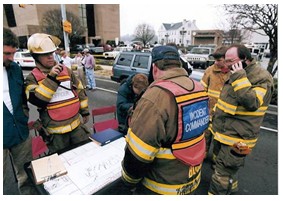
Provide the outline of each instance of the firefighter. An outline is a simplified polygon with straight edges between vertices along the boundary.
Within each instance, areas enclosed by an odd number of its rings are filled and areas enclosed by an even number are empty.
[[[208,126],[209,120],[208,97],[200,83],[192,80],[188,75],[185,69],[181,68],[180,56],[176,48],[169,46],[159,46],[152,49],[153,75],[155,81],[149,86],[139,101],[133,113],[126,138],[127,146],[126,144],[125,155],[122,164],[122,178],[127,186],[135,187],[134,194],[163,194],[174,195],[193,194],[200,183],[202,163],[205,155],[205,141],[203,132]]]
[[[219,97],[220,93],[225,81],[227,81],[231,73],[230,74],[230,70],[225,64],[225,54],[228,48],[224,46],[220,46],[222,47],[217,48],[215,52],[209,56],[213,56],[215,60],[214,64],[207,68],[205,71],[201,80],[201,83],[207,92],[209,97],[209,101],[210,121],[210,126],[208,127],[211,127],[212,117],[214,112],[213,109]],[[212,139],[213,138],[210,129],[205,130],[206,148],[206,156],[208,155]],[[216,152],[217,154],[217,147],[215,144],[214,148],[214,152],[212,153]],[[215,154],[213,154],[212,159],[213,162],[215,157]]]
[[[36,62],[36,66],[26,78],[26,94],[30,103],[38,107],[39,117],[43,127],[46,132],[45,135],[48,136],[48,147],[51,153],[56,152],[73,144],[75,144],[88,139],[90,132],[85,125],[89,120],[88,99],[81,83],[70,69],[54,60],[53,53],[58,45],[60,44],[60,40],[57,37],[42,33],[35,33],[28,40],[28,48]]]
[[[269,72],[259,66],[256,61],[252,58],[250,51],[243,45],[234,44],[229,47],[225,55],[225,63],[231,70],[230,78],[225,82],[218,101],[215,106],[215,111],[211,130],[214,136],[214,140],[220,144],[220,148],[216,158],[216,163],[214,172],[212,176],[208,194],[231,194],[238,191],[238,172],[240,167],[244,166],[245,159],[256,145],[258,138],[261,124],[271,99],[273,90],[273,79]]]

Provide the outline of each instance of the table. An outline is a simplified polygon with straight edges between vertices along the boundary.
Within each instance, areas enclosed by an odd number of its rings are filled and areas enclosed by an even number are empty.
[[[125,138],[120,138],[104,146],[100,146],[93,142],[87,141],[81,144],[77,147],[66,151],[62,151],[62,153],[58,153],[64,164],[69,174],[67,174],[46,182],[41,185],[35,185],[40,194],[59,194],[63,195],[84,194],[131,194],[129,190],[122,184],[121,175],[121,162],[124,156]],[[33,180],[33,174],[29,163],[25,164],[25,169],[29,177]]]

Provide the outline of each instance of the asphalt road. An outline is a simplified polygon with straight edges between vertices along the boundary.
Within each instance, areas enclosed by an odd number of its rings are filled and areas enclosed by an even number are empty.
[[[279,190],[278,183],[278,147],[277,116],[277,108],[272,107],[272,111],[267,114],[264,120],[263,126],[260,132],[260,136],[257,144],[252,153],[247,157],[245,165],[239,172],[239,192],[236,194],[243,195],[278,195]],[[97,83],[98,89],[94,92],[87,91],[90,109],[96,107],[115,104],[116,100],[116,92],[119,84],[106,80],[97,78]],[[210,159],[211,155],[204,162],[202,170],[202,177],[200,185],[196,192],[197,195],[207,195],[207,191],[209,186],[209,182],[211,177],[212,171],[210,167]],[[4,173],[9,175],[10,177],[9,183],[3,185],[6,187],[3,193],[5,195],[19,195],[13,173],[11,168],[10,171]],[[122,183],[119,181],[102,193],[104,194],[113,195],[117,194],[124,195],[130,194],[129,193],[126,188],[123,188]],[[34,120],[38,117],[36,109],[34,106],[30,105],[30,120]],[[91,128],[92,123],[91,118],[87,125]]]

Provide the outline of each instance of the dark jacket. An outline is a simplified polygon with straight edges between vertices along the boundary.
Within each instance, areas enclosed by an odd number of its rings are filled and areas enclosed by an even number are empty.
[[[135,97],[136,97],[134,92],[132,89],[132,78],[134,77],[134,73],[133,75],[129,76],[124,83],[120,86],[118,90],[116,106],[117,106],[117,116],[119,124],[125,125],[129,108],[132,107],[135,101]]]
[[[3,148],[5,149],[10,148],[21,143],[26,140],[29,134],[28,124],[28,114],[27,99],[24,90],[24,80],[21,68],[17,64],[13,62],[10,66],[6,68],[8,76],[10,93],[10,97],[12,102],[13,108],[13,114],[11,114],[3,101]],[[24,110],[27,110],[25,114]]]

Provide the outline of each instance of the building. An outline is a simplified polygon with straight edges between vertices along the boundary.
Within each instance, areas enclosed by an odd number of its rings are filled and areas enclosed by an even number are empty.
[[[174,43],[179,46],[183,46],[187,47],[187,46],[192,44],[192,30],[198,30],[195,20],[191,21],[187,21],[185,18],[182,22],[174,23],[163,23],[158,30],[158,43],[161,44]]]
[[[192,33],[192,45],[213,45],[217,47],[222,45],[223,35],[223,31],[219,30],[193,30]]]
[[[106,43],[107,40],[115,40],[115,38],[120,38],[120,11],[119,4],[66,4],[65,7],[67,12],[70,12],[79,17],[81,23],[84,28],[85,26],[85,32],[82,36],[81,42],[86,44],[91,43],[97,45],[101,44]],[[61,4],[3,4],[3,25],[10,28],[19,38],[21,48],[26,48],[27,40],[31,34],[42,32],[41,27],[41,22],[43,17],[46,12],[52,10],[57,9],[61,10]]]

